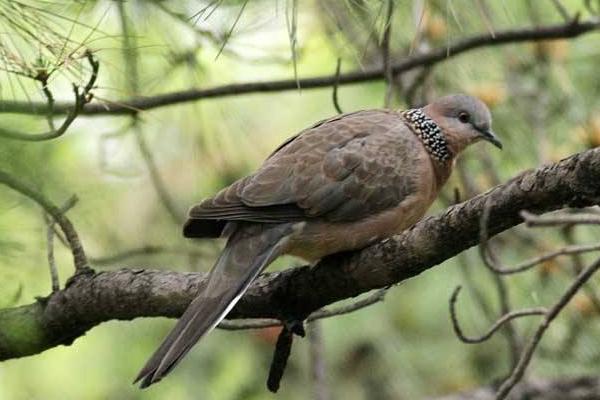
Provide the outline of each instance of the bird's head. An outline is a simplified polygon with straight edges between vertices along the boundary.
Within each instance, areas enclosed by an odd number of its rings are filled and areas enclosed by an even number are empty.
[[[483,140],[488,141],[498,148],[502,149],[502,144],[491,129],[491,114],[487,106],[480,100],[472,96],[459,94],[442,97],[424,107],[423,110],[439,127],[443,133],[453,154],[457,154],[470,144]]]

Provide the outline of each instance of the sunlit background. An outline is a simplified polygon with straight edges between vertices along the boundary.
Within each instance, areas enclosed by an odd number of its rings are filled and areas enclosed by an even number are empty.
[[[235,83],[334,75],[339,57],[342,73],[381,66],[387,1],[346,0],[278,1],[4,1],[0,2],[0,105],[16,100],[43,104],[46,100],[38,82],[26,77],[43,70],[54,70],[48,84],[57,101],[73,101],[71,83],[85,84],[91,71],[82,53],[89,48],[101,63],[94,103],[112,104],[128,98]],[[62,205],[75,193],[80,200],[69,213],[96,270],[138,267],[185,271],[204,271],[211,267],[222,243],[183,240],[180,225],[188,207],[257,167],[279,143],[312,123],[337,113],[332,101],[332,87],[203,99],[140,112],[136,120],[130,116],[82,116],[57,140],[35,143],[0,138],[0,166]],[[404,108],[447,93],[465,92],[479,96],[492,108],[495,130],[505,144],[503,152],[480,144],[466,152],[432,214],[453,203],[455,187],[464,199],[526,170],[600,144],[599,34],[592,33],[573,39],[490,47],[464,53],[425,70],[418,69],[399,76],[392,90],[391,108]],[[464,329],[471,334],[482,333],[500,312],[494,278],[483,265],[476,248],[390,290],[384,301],[352,314],[322,321],[326,382],[333,399],[413,399],[450,393],[492,383],[508,374],[510,358],[505,336],[501,332],[482,345],[465,345],[454,336],[448,312],[448,299],[456,284],[467,286],[459,301],[459,315]],[[142,392],[130,382],[175,321],[165,318],[103,323],[67,347],[59,346],[41,354],[0,363],[0,399],[271,399],[275,397],[264,388],[277,331],[215,332],[208,336],[165,381]],[[391,27],[390,57],[393,63],[416,53],[444,47],[466,37],[522,27],[565,22],[551,1],[440,0],[436,1],[395,1]],[[22,306],[50,293],[45,224],[41,209],[20,195],[0,186],[0,307]],[[580,293],[547,334],[529,371],[532,376],[574,376],[600,373],[599,315],[587,296]],[[554,301],[572,278],[572,260],[564,257],[506,280],[513,308],[546,305]],[[564,234],[556,229],[530,231],[522,227],[502,235],[493,243],[508,265],[564,243]],[[312,395],[308,340],[296,340],[278,398],[305,399]],[[384,106],[386,87],[384,79],[339,87],[337,96],[343,112]],[[0,125],[33,134],[47,130],[45,116],[3,113]],[[73,271],[70,252],[57,242],[57,259],[62,286]],[[568,13],[582,12],[581,18],[593,18],[582,0],[562,1]],[[531,333],[535,318],[514,323],[523,339]],[[574,232],[578,243],[593,238],[593,229]],[[299,264],[299,260],[281,259],[275,269]]]

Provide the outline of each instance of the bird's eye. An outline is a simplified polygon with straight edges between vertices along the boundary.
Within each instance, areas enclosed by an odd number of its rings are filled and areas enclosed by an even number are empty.
[[[458,116],[459,121],[463,123],[467,123],[470,121],[470,117],[468,113],[466,112],[460,112]]]

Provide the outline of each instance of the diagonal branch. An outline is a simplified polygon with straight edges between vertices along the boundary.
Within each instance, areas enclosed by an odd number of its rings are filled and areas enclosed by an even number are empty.
[[[329,75],[300,79],[292,79],[229,84],[205,89],[194,89],[151,96],[142,96],[102,103],[86,104],[81,113],[82,115],[135,114],[141,111],[166,106],[205,99],[253,93],[277,92],[290,90],[319,88],[334,86],[338,79],[339,85],[354,84],[379,80],[383,75],[383,67],[374,67],[369,69],[342,74],[338,77]],[[552,25],[529,27],[496,31],[492,37],[489,33],[479,34],[430,51],[409,56],[392,65],[392,74],[397,75],[414,68],[433,65],[458,55],[475,49],[515,43],[576,37],[600,29],[600,19],[594,17],[582,22],[576,18],[565,23]],[[19,101],[0,101],[0,112],[34,114],[46,115],[49,107],[43,103],[35,103]],[[54,114],[64,114],[73,108],[72,104],[63,102],[54,104]]]
[[[48,215],[44,214],[44,218],[47,226],[47,255],[50,271],[52,292],[58,291],[60,288],[59,278],[54,253],[55,221]],[[72,196],[59,210],[64,214],[76,204],[78,200],[77,196]]]
[[[86,272],[89,267],[87,257],[77,232],[69,218],[65,216],[61,208],[55,205],[42,194],[0,169],[0,185],[4,185],[21,194],[31,199],[43,208],[46,213],[52,217],[55,222],[59,225],[64,235],[73,255],[75,268],[77,272]],[[70,200],[67,205],[71,202]]]
[[[509,181],[469,200],[451,207],[438,216],[425,218],[410,229],[401,234],[356,252],[335,255],[322,260],[314,267],[305,266],[262,275],[252,286],[228,316],[228,318],[249,318],[304,319],[312,312],[337,301],[353,297],[373,289],[384,288],[420,274],[478,243],[479,239],[479,223],[486,202],[492,205],[488,221],[488,233],[492,236],[521,223],[520,211],[526,209],[539,214],[567,207],[582,207],[600,204],[600,148],[595,148],[539,169],[525,172]],[[179,317],[206,280],[206,274],[134,269],[122,269],[117,271],[79,274],[71,279],[63,290],[54,293],[44,301],[18,307],[0,310],[0,360],[32,355],[61,344],[68,344],[94,326],[109,320],[127,320],[144,316]]]

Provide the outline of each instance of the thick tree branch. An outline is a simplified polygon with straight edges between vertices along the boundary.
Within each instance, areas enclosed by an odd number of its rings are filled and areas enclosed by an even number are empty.
[[[392,285],[419,274],[470,247],[476,245],[479,239],[479,223],[486,201],[491,205],[487,231],[492,236],[522,222],[520,210],[541,213],[566,207],[580,207],[600,204],[600,147],[576,155],[557,163],[524,173],[513,179],[465,202],[449,208],[440,215],[426,218],[404,233],[354,253],[339,254],[325,259],[312,268],[306,266],[263,275],[254,284],[227,318],[258,318],[303,319],[312,312],[334,302],[356,296],[367,291]],[[179,317],[205,280],[205,274],[135,269],[123,269],[116,271],[78,274],[69,281],[64,289],[53,294],[45,300],[15,308],[0,310],[0,360],[35,354],[60,344],[68,344],[94,326],[102,322],[115,319],[126,320],[144,316]]]
[[[384,73],[383,66],[342,74],[338,77],[329,75],[309,78],[231,84],[204,89],[194,89],[153,96],[139,97],[112,101],[107,103],[86,104],[79,115],[134,114],[140,111],[171,105],[204,99],[254,93],[276,92],[290,90],[319,88],[333,86],[338,82],[339,85],[367,82],[381,79]],[[576,37],[600,29],[600,22],[597,18],[581,21],[576,18],[565,23],[538,27],[529,27],[494,32],[494,37],[488,33],[481,34],[457,41],[453,44],[427,52],[407,57],[391,66],[393,76],[417,67],[429,66],[474,49],[514,43]],[[49,112],[47,104],[18,101],[2,101],[0,105],[0,112],[44,115]],[[71,103],[62,102],[54,104],[53,114],[65,114],[74,107]]]

